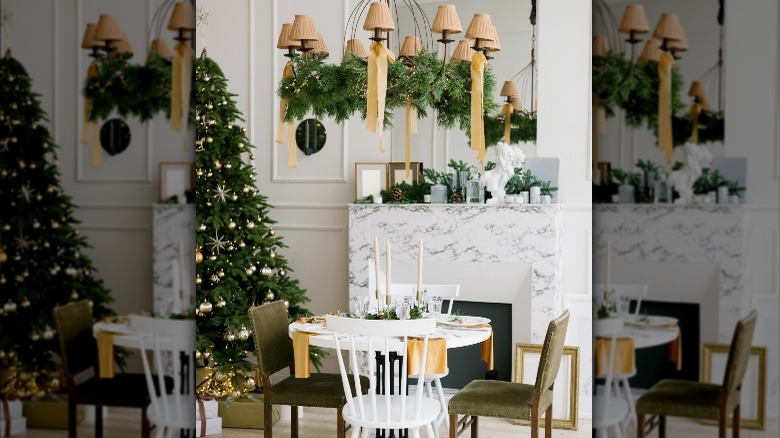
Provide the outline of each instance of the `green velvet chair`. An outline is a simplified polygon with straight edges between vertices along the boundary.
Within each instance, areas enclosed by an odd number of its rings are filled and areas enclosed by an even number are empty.
[[[539,420],[542,412],[546,412],[545,421],[545,437],[552,437],[552,411],[553,385],[560,365],[570,312],[566,310],[561,316],[550,322],[542,349],[535,385],[498,381],[474,380],[453,396],[448,405],[448,411],[450,415],[450,438],[456,438],[470,426],[472,438],[478,437],[478,417],[483,416],[527,420],[531,421],[531,437],[535,438],[539,437]],[[458,415],[464,415],[459,422]]]
[[[310,378],[295,378],[293,344],[288,332],[289,321],[287,308],[281,300],[264,305],[250,308],[249,313],[254,332],[255,350],[260,379],[262,384],[264,404],[264,438],[272,438],[272,405],[291,405],[291,438],[298,438],[298,406],[329,408],[337,409],[337,438],[345,438],[346,429],[342,409],[346,402],[341,374],[311,373]],[[291,375],[278,383],[271,385],[270,376],[288,367]],[[361,387],[366,395],[370,385],[368,378],[361,376]],[[354,385],[352,389],[354,396]]]
[[[723,384],[719,385],[681,380],[666,379],[659,382],[639,397],[636,403],[637,421],[637,438],[643,438],[646,432],[644,422],[646,415],[659,416],[659,438],[665,438],[665,417],[669,416],[716,420],[718,424],[718,438],[726,438],[729,413],[733,413],[733,437],[737,438],[739,433],[741,384],[746,371],[757,317],[757,313],[754,309],[750,315],[738,322],[734,332],[727,361]]]

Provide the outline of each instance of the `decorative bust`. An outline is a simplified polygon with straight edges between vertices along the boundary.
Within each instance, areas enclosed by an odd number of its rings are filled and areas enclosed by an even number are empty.
[[[692,202],[693,197],[693,186],[696,181],[702,174],[703,167],[710,166],[713,158],[712,154],[706,147],[688,142],[683,147],[683,167],[672,172],[669,177],[669,181],[680,196],[677,202],[683,204]]]
[[[522,166],[524,162],[525,155],[519,147],[510,145],[500,141],[495,147],[496,155],[496,167],[485,172],[481,178],[481,182],[491,194],[492,198],[485,203],[490,204],[502,203],[506,195],[505,186],[514,174],[514,168]]]

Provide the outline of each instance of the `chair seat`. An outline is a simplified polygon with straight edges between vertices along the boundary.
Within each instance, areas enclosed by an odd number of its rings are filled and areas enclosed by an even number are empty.
[[[434,421],[441,411],[441,406],[438,400],[422,396],[419,418],[415,419],[416,404],[414,396],[404,396],[396,395],[390,396],[390,416],[388,421],[386,405],[387,399],[385,395],[376,395],[377,409],[377,419],[372,419],[370,395],[363,395],[353,398],[353,405],[358,412],[354,414],[345,406],[343,413],[345,421],[357,427],[384,428],[398,428],[401,421],[401,404],[402,398],[406,398],[404,419],[400,426],[407,428],[421,427]],[[366,418],[360,419],[358,400],[362,396]]]
[[[340,374],[312,373],[309,378],[297,378],[291,376],[272,386],[271,395],[271,403],[281,405],[332,408],[342,408],[347,403]],[[359,377],[363,395],[367,393],[370,385],[369,379],[363,375]],[[353,397],[355,394],[354,381],[351,375],[349,381]]]
[[[448,405],[449,414],[457,414],[508,418],[530,420],[534,393],[534,385],[516,383],[500,381],[474,380],[451,398]],[[539,411],[543,412],[552,402],[552,392],[548,390],[541,395]]]
[[[594,408],[594,413],[597,412],[599,414],[593,416],[593,422],[592,427],[595,429],[600,429],[619,424],[625,419],[629,412],[629,407],[627,401],[621,398],[611,397],[609,404],[605,406],[604,396],[598,395],[593,397],[592,405]]]
[[[126,373],[118,373],[112,378],[102,379],[98,377],[92,377],[76,386],[72,400],[78,404],[101,405],[123,407],[130,407],[145,408],[150,402],[144,374]],[[173,379],[165,376],[166,393],[170,393],[174,385]],[[157,379],[155,375],[154,383],[157,389]]]
[[[718,419],[719,411],[719,405],[722,399],[722,386],[718,385],[688,381],[667,379],[659,382],[638,398],[636,404],[636,413],[641,414],[649,414],[665,416],[672,416],[703,419]]]

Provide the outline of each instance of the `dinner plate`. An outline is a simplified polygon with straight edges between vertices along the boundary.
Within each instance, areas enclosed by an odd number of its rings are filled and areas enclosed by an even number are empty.
[[[474,316],[461,316],[456,320],[452,320],[456,317],[445,315],[439,316],[438,323],[441,325],[451,327],[458,327],[462,328],[478,326],[482,324],[486,324],[492,322],[489,318]]]
[[[666,326],[671,324],[675,324],[679,321],[677,318],[665,316],[654,316],[648,315],[646,316],[639,316],[634,320],[630,321],[626,321],[626,325],[627,324],[640,327],[659,327]]]

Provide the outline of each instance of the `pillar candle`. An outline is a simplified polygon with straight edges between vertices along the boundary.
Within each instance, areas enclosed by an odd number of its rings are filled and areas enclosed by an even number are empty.
[[[611,245],[611,241],[607,240],[606,250],[605,271],[605,288],[604,295],[605,301],[608,297],[609,286],[610,276],[610,267]]]
[[[375,283],[377,299],[381,298],[380,297],[380,284],[379,286],[380,281],[379,260],[379,246],[378,239],[379,238],[375,237],[374,246],[375,270]]]
[[[391,283],[391,245],[388,239],[386,242],[386,299],[389,305],[391,293],[390,287]]]
[[[422,271],[423,249],[423,240],[421,239],[419,240],[418,259],[418,265],[417,282],[417,286],[418,298],[419,300],[419,295],[422,291]]]

